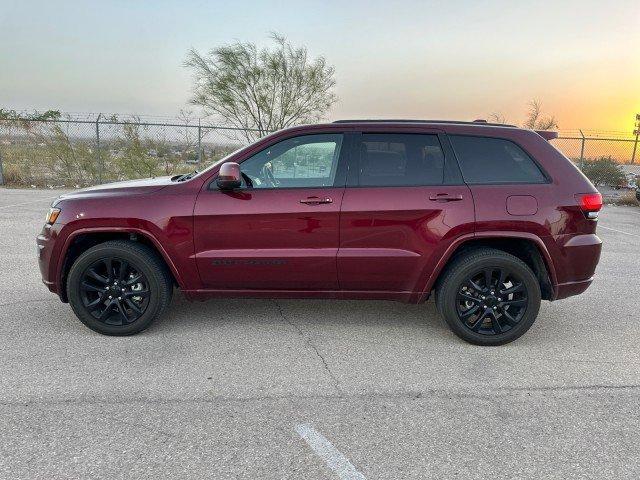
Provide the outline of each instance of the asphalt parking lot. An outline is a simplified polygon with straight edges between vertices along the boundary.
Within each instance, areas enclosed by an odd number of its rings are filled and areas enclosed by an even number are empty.
[[[49,203],[59,192],[0,189],[0,478],[195,478],[494,479],[639,478],[640,472],[640,330],[638,308],[640,285],[640,208],[604,207],[598,231],[605,245],[594,285],[583,295],[554,303],[544,302],[536,325],[516,343],[494,349],[465,344],[451,333],[437,315],[433,304],[411,305],[388,302],[285,300],[217,300],[191,304],[177,295],[167,315],[142,334],[125,338],[104,337],[87,329],[41,283],[35,255],[35,238]]]

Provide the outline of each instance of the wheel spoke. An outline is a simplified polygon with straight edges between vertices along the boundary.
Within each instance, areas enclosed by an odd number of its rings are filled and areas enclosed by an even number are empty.
[[[112,282],[113,280],[114,275],[113,268],[112,258],[108,257],[110,258],[105,259],[104,261],[106,268],[109,282]]]
[[[487,317],[487,312],[488,314],[489,309],[485,309],[483,313],[479,317],[474,324],[473,323],[472,329],[474,332],[478,332],[482,326],[484,322],[484,321]]]
[[[87,304],[86,307],[90,309],[93,309],[99,305],[104,301],[104,297],[103,294],[100,294],[97,299]]]
[[[81,284],[81,288],[86,291],[102,293],[103,293],[107,290],[105,288],[92,285],[85,281],[84,280]]]
[[[141,290],[139,291],[129,291],[124,294],[125,297],[137,297],[146,298],[150,296],[150,291],[148,290]]]
[[[478,304],[480,303],[480,299],[468,294],[463,293],[459,293],[459,295],[462,299]]]
[[[116,300],[115,303],[116,309],[119,313],[121,317],[123,322],[122,325],[129,323],[129,319],[122,305],[122,301]]]
[[[118,281],[122,281],[125,279],[126,271],[128,270],[129,266],[128,262],[124,260],[122,260],[119,267],[118,274]]]
[[[99,318],[97,318],[101,321],[104,321],[108,319],[113,310],[112,311],[113,304],[113,300],[112,300],[108,302],[108,303],[105,307],[105,308],[100,314]]]
[[[493,270],[489,268],[487,268],[483,270],[485,285],[488,290],[492,287],[492,278]]]
[[[523,283],[518,283],[506,289],[502,290],[500,290],[500,294],[504,295],[508,295],[513,293],[517,293],[523,291],[524,291],[524,287]]]
[[[501,268],[499,271],[499,279],[497,284],[497,288],[499,289],[503,288],[506,278],[507,275],[505,270]]]
[[[523,306],[527,304],[528,300],[526,298],[522,299],[519,299],[509,300],[501,302],[501,305],[506,307],[507,306],[515,306],[513,307]]]
[[[128,279],[123,283],[126,285],[131,285],[139,282],[142,278],[142,274],[136,274],[135,276]]]
[[[501,334],[503,331],[502,326],[501,326],[496,314],[495,313],[493,314],[492,323],[493,331],[497,334]]]
[[[90,268],[87,272],[87,276],[105,285],[109,282],[109,279],[99,274],[92,268]]]
[[[486,289],[475,282],[471,279],[471,278],[467,280],[468,285],[473,289],[479,292],[485,291]]]
[[[467,319],[476,313],[477,313],[480,308],[480,305],[476,305],[461,313],[460,316],[462,319],[466,321],[466,319]]]
[[[125,298],[124,300],[127,305],[128,305],[130,309],[134,311],[135,313],[140,314],[142,313],[142,309],[133,301],[129,298]]]
[[[508,311],[504,310],[502,312],[504,320],[508,325],[512,327],[516,325],[518,322]]]

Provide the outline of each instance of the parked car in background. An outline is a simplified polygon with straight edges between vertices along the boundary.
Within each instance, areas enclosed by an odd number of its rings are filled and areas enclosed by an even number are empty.
[[[597,217],[603,203],[600,194],[569,160],[547,142],[554,134],[480,122],[418,121],[353,121],[286,128],[226,157],[200,173],[103,185],[66,194],[54,202],[38,239],[39,262],[44,284],[67,303],[86,326],[106,335],[127,335],[142,331],[167,308],[176,285],[188,299],[239,297],[375,299],[420,303],[435,295],[436,306],[454,333],[470,343],[499,346],[526,333],[538,315],[541,300],[557,300],[582,293],[591,284],[602,246],[596,233]],[[212,317],[225,314],[212,309]]]

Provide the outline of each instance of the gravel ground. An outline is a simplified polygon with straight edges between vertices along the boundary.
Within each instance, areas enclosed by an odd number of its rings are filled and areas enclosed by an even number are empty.
[[[638,478],[640,474],[640,335],[637,300],[640,282],[640,208],[605,206],[598,231],[605,244],[595,282],[584,295],[553,303],[543,302],[537,323],[517,342],[497,349],[467,345],[449,332],[431,304],[411,305],[390,302],[290,300],[217,300],[191,304],[177,294],[168,314],[141,335],[123,338],[103,337],[87,329],[40,282],[34,243],[49,202],[60,192],[0,189],[0,478],[308,478],[383,479],[416,478],[497,479]]]

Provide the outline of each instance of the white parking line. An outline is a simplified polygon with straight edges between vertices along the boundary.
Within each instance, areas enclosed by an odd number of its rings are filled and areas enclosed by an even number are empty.
[[[602,228],[608,230],[620,233],[631,236],[638,237],[640,238],[640,235],[631,233],[616,229],[604,226],[600,224],[599,223],[598,228]]]
[[[296,432],[300,435],[318,456],[322,458],[330,469],[332,469],[338,476],[341,480],[366,480],[365,476],[361,473],[357,471],[353,464],[340,452],[321,434],[308,424],[300,424],[295,427]]]

